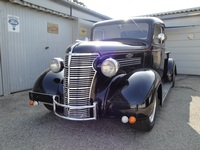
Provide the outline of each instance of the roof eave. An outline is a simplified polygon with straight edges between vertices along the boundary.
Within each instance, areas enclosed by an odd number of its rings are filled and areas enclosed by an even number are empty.
[[[152,14],[143,15],[143,16],[148,17],[158,17],[163,19],[167,19],[176,18],[190,16],[195,16],[200,15],[200,7],[194,7],[196,8],[191,8],[179,10],[164,12]]]

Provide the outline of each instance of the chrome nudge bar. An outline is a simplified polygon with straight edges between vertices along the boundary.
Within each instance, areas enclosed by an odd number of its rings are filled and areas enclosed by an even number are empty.
[[[81,106],[71,106],[59,103],[58,101],[57,103],[57,97],[55,94],[53,97],[53,110],[55,115],[64,119],[76,121],[83,121],[96,120],[97,118],[97,103],[95,102],[93,102],[93,105]],[[86,117],[80,118],[70,117],[64,114],[64,113],[62,114],[57,112],[56,107],[57,106],[65,108],[72,110],[80,110],[89,109],[93,109],[93,117],[92,117],[84,118]]]

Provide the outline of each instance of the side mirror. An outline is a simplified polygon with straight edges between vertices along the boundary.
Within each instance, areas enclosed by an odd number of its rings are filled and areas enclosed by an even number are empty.
[[[162,43],[165,39],[166,41],[167,37],[164,33],[160,33],[159,35],[158,33],[158,38],[161,42]]]

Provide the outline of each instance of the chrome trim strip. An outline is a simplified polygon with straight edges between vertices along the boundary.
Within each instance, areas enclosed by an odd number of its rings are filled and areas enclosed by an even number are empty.
[[[90,89],[90,87],[84,87],[80,88],[68,88],[73,90],[74,89]]]
[[[128,59],[116,59],[119,63],[121,68],[122,67],[133,65],[140,65],[142,62],[142,58],[140,57],[134,57],[136,58]]]
[[[84,97],[80,98],[70,98],[70,100],[79,100],[88,99],[90,97]]]
[[[68,66],[67,64],[68,69],[68,73],[67,77],[68,83],[67,88],[68,86],[67,95],[68,93],[67,98],[68,98],[67,102],[69,105],[70,101],[69,102],[70,98],[69,100],[70,94],[70,67],[71,61],[72,53],[73,52],[69,53],[68,58]],[[64,100],[65,102],[65,98],[64,96]],[[64,93],[66,92],[64,91],[63,91]],[[73,48],[72,47],[72,49],[73,49]],[[65,78],[65,77],[64,76],[64,78]],[[66,86],[65,85],[65,87],[66,87]]]
[[[94,77],[92,77],[70,77],[70,79],[90,79]]]
[[[79,67],[69,67],[72,68],[91,68],[93,66],[81,66]]]

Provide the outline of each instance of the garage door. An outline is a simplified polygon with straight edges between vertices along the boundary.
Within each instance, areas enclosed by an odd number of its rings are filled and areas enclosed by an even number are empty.
[[[166,33],[168,38],[166,42],[166,46],[169,51],[171,51],[171,55],[174,59],[175,58],[177,66],[177,70],[179,74],[183,74],[200,75],[200,27],[198,26],[194,26],[192,27],[188,27],[172,28],[166,29]]]
[[[66,47],[72,43],[72,36],[73,32],[72,27],[72,20],[68,20],[68,19],[47,13],[27,8],[29,7],[23,7],[16,5],[14,10],[11,5],[6,9],[5,18],[8,16],[7,14],[18,17],[19,23],[19,28],[20,28],[18,32],[6,32],[6,38],[8,39],[9,43],[7,47],[7,51],[9,51],[9,70],[10,74],[9,75],[11,88],[11,92],[15,92],[23,90],[32,88],[34,83],[38,76],[42,73],[44,69],[48,68],[50,60],[54,57],[60,57],[64,58],[65,50],[66,52]]]

